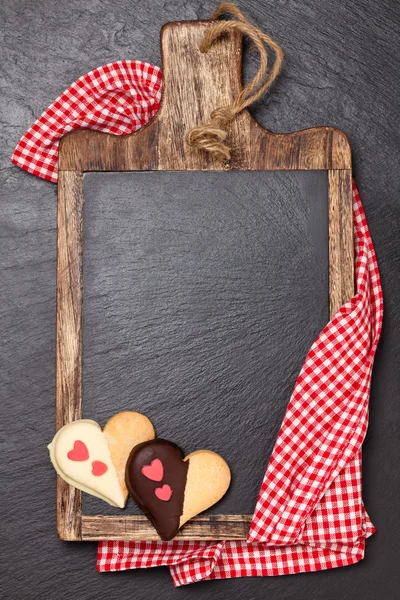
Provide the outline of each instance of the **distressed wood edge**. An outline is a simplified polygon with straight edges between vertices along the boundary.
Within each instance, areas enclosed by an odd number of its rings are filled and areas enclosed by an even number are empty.
[[[122,136],[90,130],[78,130],[70,132],[61,138],[59,148],[59,170],[97,171],[172,170],[251,170],[255,169],[274,170],[322,170],[351,168],[351,149],[346,134],[333,127],[315,127],[287,133],[274,132],[261,126],[247,110],[242,111],[228,127],[228,138],[232,151],[232,160],[227,165],[194,148],[190,148],[183,142],[184,152],[179,151],[174,159],[168,158],[167,167],[163,166],[162,141],[178,134],[184,138],[184,131],[179,127],[180,123],[171,118],[171,114],[181,115],[181,111],[172,111],[168,103],[175,106],[190,100],[187,89],[184,96],[177,96],[176,78],[181,78],[182,73],[175,73],[176,44],[181,43],[182,33],[198,30],[196,39],[201,39],[206,29],[212,26],[212,21],[182,21],[166,23],[161,30],[161,49],[163,76],[163,87],[159,109],[156,115],[138,131]],[[241,78],[242,50],[242,35],[238,32],[234,32],[225,37],[223,54],[230,65],[229,89],[223,102],[230,103],[243,89]],[[204,100],[203,111],[197,110],[197,118],[191,124],[195,125],[214,108]],[[210,50],[209,64],[203,65],[202,69],[216,69],[215,60],[218,45]],[[191,51],[195,57],[197,51],[194,47]],[[218,68],[226,68],[225,63]],[[208,83],[212,87],[212,77]]]
[[[329,290],[330,318],[355,294],[355,277],[353,208],[352,173],[350,169],[343,170],[328,170],[328,212],[329,234],[328,238],[329,248]]]
[[[82,541],[82,492],[67,483],[57,474],[56,497],[57,495],[56,508],[57,534],[60,540],[65,541]]]
[[[146,517],[142,515],[116,516],[82,516],[82,541],[114,540],[119,541],[160,541],[158,534]],[[188,521],[179,531],[173,540],[246,540],[253,515],[228,515],[197,516]]]
[[[338,170],[352,169],[351,147],[345,132],[333,127],[322,126],[286,133],[276,133],[264,128],[254,120],[247,110],[241,114],[242,118],[248,116],[261,137],[257,146],[265,146],[273,147],[282,146],[286,148],[285,153],[275,157],[273,153],[268,157],[259,158],[254,165],[248,164],[230,166],[221,164],[221,169],[213,165],[195,167],[189,166],[183,170],[210,170],[214,171],[241,170]],[[106,171],[126,172],[140,170],[174,170],[173,168],[165,169],[158,165],[158,158],[154,155],[143,165],[140,152],[149,136],[154,136],[154,151],[157,155],[157,131],[160,121],[157,114],[143,128],[126,136],[122,136],[89,130],[72,131],[61,138],[59,148],[59,171],[101,172]],[[324,154],[306,151],[308,141],[318,142],[327,149]],[[296,146],[304,147],[304,152],[299,153],[302,159],[294,163],[293,150]],[[138,151],[137,159],[132,155],[133,151]],[[117,157],[124,167],[117,165]],[[260,157],[259,147],[254,152]],[[91,158],[94,148],[96,159]],[[252,145],[252,137],[248,141]]]
[[[145,125],[145,127],[154,120],[163,119],[165,106],[165,96],[163,89],[168,85],[169,71],[167,67],[168,63],[166,57],[166,41],[167,35],[177,27],[180,28],[187,27],[193,29],[199,29],[204,28],[204,33],[216,22],[211,20],[190,20],[188,21],[178,21],[168,22],[163,25],[160,30],[160,38],[161,60],[163,79],[163,86],[162,91],[159,108],[151,121]],[[243,53],[242,49],[243,35],[240,31],[233,30],[224,37],[228,37],[232,47],[232,62],[230,66],[234,76],[234,82],[240,90],[242,87],[241,77],[242,71]],[[133,135],[139,132],[134,132],[128,135]],[[216,47],[217,42],[212,46]],[[247,110],[242,112],[248,112]]]
[[[83,177],[81,172],[59,172],[57,212],[57,273],[56,296],[56,429],[58,430],[66,424],[82,417],[82,265]],[[82,504],[81,491],[69,485],[57,475],[56,497],[57,531],[60,539],[70,541],[81,540],[82,516]]]
[[[244,112],[249,122],[250,144],[256,135],[260,136],[260,147],[274,148],[279,144],[286,147],[286,157],[282,155],[277,157],[280,159],[277,165],[273,164],[259,167],[263,170],[323,170],[352,169],[352,157],[351,146],[348,136],[341,130],[332,126],[318,126],[302,129],[292,132],[275,132],[262,126],[246,108]],[[304,159],[295,161],[292,155],[297,146],[299,150],[299,155]],[[287,167],[282,163],[286,159]],[[319,146],[318,151],[315,146]]]

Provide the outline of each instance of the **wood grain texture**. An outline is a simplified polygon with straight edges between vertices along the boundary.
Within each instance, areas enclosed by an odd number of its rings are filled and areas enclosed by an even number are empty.
[[[352,179],[351,170],[328,170],[329,198],[329,257],[330,313],[332,317],[342,305],[353,295],[355,283],[354,276],[353,224]]]
[[[56,346],[56,426],[57,430],[66,424],[82,417],[82,210],[83,206],[82,185],[82,174],[78,172],[60,172],[58,192],[57,251],[57,319]],[[57,475],[57,531],[61,539],[72,541],[80,539],[81,515],[81,492],[66,483]]]
[[[243,111],[232,123],[229,130],[229,143],[232,149],[232,159],[228,163],[188,146],[184,140],[185,132],[191,127],[206,120],[213,109],[231,102],[241,89],[242,40],[240,34],[224,37],[206,54],[199,53],[199,45],[210,22],[194,22],[168,23],[163,27],[161,38],[164,80],[161,108],[155,118],[138,132],[125,136],[113,136],[90,131],[72,132],[61,139],[59,157],[60,182],[59,191],[59,223],[57,335],[57,427],[81,416],[82,350],[81,328],[82,310],[82,282],[81,278],[82,256],[82,172],[91,171],[177,170],[327,170],[332,173],[329,190],[330,223],[330,295],[331,313],[352,296],[354,288],[352,227],[351,214],[351,150],[346,136],[336,128],[323,127],[287,134],[275,134],[259,126],[248,111]],[[67,486],[58,484],[58,532],[63,540],[81,539],[81,494]],[[201,522],[203,539],[216,539],[212,524],[214,516]],[[223,528],[225,539],[237,539],[237,522],[227,520]],[[92,531],[90,539],[103,539],[107,532],[101,530],[103,521],[99,520],[96,531]],[[194,539],[191,527],[181,532],[181,539]],[[242,540],[248,536],[242,528]],[[244,515],[244,522],[248,522],[249,516]]]
[[[332,127],[321,127],[288,134],[276,134],[261,127],[246,109],[230,125],[228,138],[232,151],[232,158],[229,164],[206,153],[189,147],[184,140],[185,132],[195,125],[204,122],[215,108],[231,103],[241,89],[242,38],[237,32],[218,41],[208,53],[202,54],[198,48],[211,22],[196,22],[169,23],[163,27],[161,42],[163,62],[163,94],[160,110],[150,123],[137,132],[126,136],[107,135],[87,130],[76,131],[64,136],[60,144],[59,169],[64,170],[91,171],[168,170],[192,169],[197,170],[232,169],[250,170],[335,169],[351,169],[351,151],[349,143],[344,133]]]
[[[122,517],[114,516],[97,516],[82,516],[82,541],[96,541],[100,539],[104,539],[124,541],[141,540],[159,541],[159,537],[147,517],[140,515]],[[237,540],[246,539],[252,515],[211,515],[209,516],[199,516],[195,517],[182,527],[174,539],[181,540],[219,540],[224,539]]]

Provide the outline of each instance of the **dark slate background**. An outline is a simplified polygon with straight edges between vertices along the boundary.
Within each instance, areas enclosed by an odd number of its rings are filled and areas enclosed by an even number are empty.
[[[158,436],[177,442],[188,453],[206,447],[226,457],[233,473],[229,492],[211,511],[215,513],[251,514],[254,510],[264,471],[300,368],[313,341],[329,319],[328,302],[328,263],[327,172],[301,172],[137,173],[89,173],[84,175],[83,328],[83,415],[104,424],[112,413],[132,408],[146,414],[154,423]],[[104,505],[102,501],[84,494],[84,514],[133,512],[136,506],[130,501],[123,512]]]
[[[57,0],[3,0],[0,6],[1,64],[1,218],[0,275],[1,353],[1,505],[2,527],[0,593],[6,599],[99,598],[175,598],[242,598],[366,600],[395,599],[399,594],[399,417],[398,402],[400,348],[398,330],[400,284],[398,274],[400,260],[398,147],[399,47],[398,27],[400,10],[397,0],[370,1],[308,0],[242,1],[241,6],[250,17],[280,41],[286,53],[285,68],[270,98],[260,101],[253,113],[263,125],[277,131],[291,131],[315,125],[334,125],[348,133],[353,149],[355,176],[359,186],[378,256],[384,287],[386,306],[384,330],[375,365],[368,436],[364,446],[364,502],[379,532],[368,543],[365,561],[353,567],[319,573],[277,578],[207,582],[174,591],[167,569],[99,575],[95,570],[95,544],[62,544],[55,535],[54,477],[42,448],[54,431],[55,269],[55,235],[56,187],[14,168],[8,160],[20,136],[49,103],[80,75],[104,63],[125,58],[141,59],[160,64],[158,34],[163,23],[171,20],[207,18],[216,4],[212,2],[138,2],[123,0]],[[253,73],[257,60],[253,57],[245,72]]]

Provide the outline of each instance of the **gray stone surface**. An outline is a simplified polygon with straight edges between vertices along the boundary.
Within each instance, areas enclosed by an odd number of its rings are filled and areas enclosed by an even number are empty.
[[[208,1],[138,2],[123,0],[52,1],[46,0],[3,0],[0,6],[1,147],[0,152],[1,211],[0,228],[1,408],[1,507],[2,527],[0,595],[8,600],[120,598],[132,595],[136,598],[204,598],[288,599],[393,600],[399,596],[399,509],[400,476],[398,442],[400,429],[398,404],[400,344],[398,332],[400,283],[398,275],[400,248],[398,229],[400,222],[398,152],[399,43],[398,28],[400,12],[397,0],[368,1],[312,0],[243,1],[241,5],[248,15],[280,41],[286,52],[285,68],[269,99],[260,101],[253,113],[263,125],[277,131],[290,131],[315,125],[335,125],[348,133],[353,149],[355,175],[360,188],[380,264],[386,303],[385,328],[375,364],[368,435],[364,447],[364,502],[379,532],[368,543],[365,561],[353,567],[299,576],[203,583],[174,591],[167,569],[100,575],[95,572],[95,544],[62,544],[55,535],[55,502],[54,475],[48,464],[44,445],[54,432],[55,277],[55,229],[56,187],[14,168],[8,160],[19,137],[52,100],[80,75],[102,64],[124,58],[137,58],[160,64],[158,36],[161,25],[168,20],[206,18],[216,4]],[[257,62],[253,57],[246,61],[246,73],[253,73]],[[282,253],[288,250],[282,239]]]
[[[294,383],[311,344],[329,319],[328,305],[327,172],[167,173],[89,173],[84,176],[83,406],[84,416],[105,423],[111,414],[128,408],[138,410],[151,418],[160,437],[176,441],[187,453],[206,447],[227,457],[234,477],[229,491],[211,511],[215,513],[252,514],[267,461],[270,456]],[[84,514],[119,513],[96,498],[84,496]],[[131,501],[124,511],[139,512]]]

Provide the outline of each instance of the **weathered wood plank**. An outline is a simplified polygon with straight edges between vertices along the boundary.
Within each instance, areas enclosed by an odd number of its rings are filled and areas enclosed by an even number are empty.
[[[116,136],[88,130],[83,130],[70,133],[62,139],[60,146],[59,169],[64,170],[99,171],[152,170],[198,170],[237,169],[242,170],[351,169],[351,152],[348,140],[342,132],[332,127],[320,127],[287,134],[272,133],[259,125],[246,109],[229,126],[229,142],[232,148],[232,159],[228,165],[206,153],[189,147],[184,140],[185,134],[192,126],[204,122],[216,107],[230,104],[241,90],[241,64],[242,60],[241,35],[237,32],[218,41],[208,53],[202,54],[198,49],[210,22],[194,22],[168,23],[163,27],[161,42],[163,62],[163,94],[160,109],[154,119],[139,131],[126,136]]]
[[[59,173],[58,196],[57,249],[57,299],[56,320],[57,324],[56,339],[56,426],[57,430],[67,423],[82,418],[82,329],[81,325],[82,315],[82,210],[83,206],[82,185],[82,172],[73,171]],[[60,538],[64,540],[80,540],[81,500],[81,492],[69,485],[57,475],[57,528]]]
[[[353,296],[355,283],[354,278],[353,220],[352,179],[350,170],[330,170],[328,174],[329,196],[329,284],[330,312],[331,318],[339,308]]]
[[[159,542],[160,538],[146,516],[135,516],[122,517],[115,516],[82,516],[82,541],[113,540],[127,541],[142,540],[155,540]],[[182,528],[174,539],[185,540],[235,540],[246,539],[251,521],[252,515],[212,515],[210,516],[199,516],[192,519],[186,524]]]

